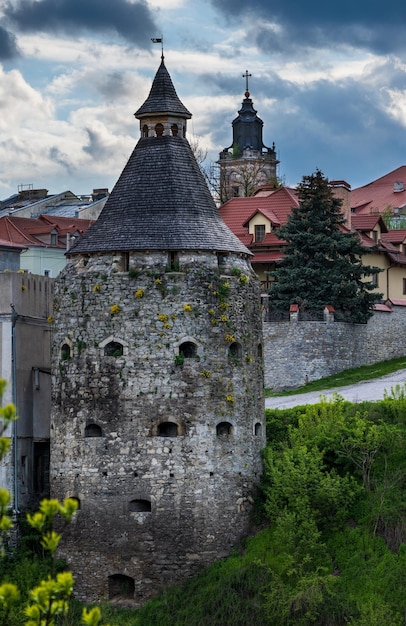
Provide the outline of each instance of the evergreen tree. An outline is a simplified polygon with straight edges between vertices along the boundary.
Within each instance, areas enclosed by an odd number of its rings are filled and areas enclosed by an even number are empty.
[[[270,291],[271,306],[279,310],[288,310],[290,304],[298,304],[302,310],[321,310],[327,305],[332,305],[337,312],[341,312],[350,321],[364,323],[372,314],[371,310],[375,302],[381,301],[382,295],[373,291],[374,285],[371,278],[381,271],[379,268],[363,265],[361,257],[372,250],[363,246],[357,233],[349,232],[344,226],[345,218],[341,210],[342,201],[334,196],[327,179],[318,169],[314,174],[304,177],[298,188],[299,208],[293,208],[286,224],[278,232],[278,237],[286,241],[285,256],[273,274],[275,279]]]

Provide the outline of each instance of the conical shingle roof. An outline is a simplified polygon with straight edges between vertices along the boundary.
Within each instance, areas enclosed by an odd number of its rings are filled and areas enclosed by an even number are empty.
[[[223,222],[186,139],[172,135],[140,139],[97,221],[69,253],[89,253],[102,251],[157,250],[177,250],[184,249],[224,251],[251,254],[247,249]]]
[[[142,106],[138,109],[134,115],[138,118],[155,114],[161,114],[163,113],[180,115],[187,118],[191,118],[191,114],[182,103],[178,97],[170,76],[162,59],[160,66],[155,77],[148,97]]]
[[[210,250],[222,252],[233,252],[251,255],[249,251],[223,222],[187,140],[181,136],[165,134],[161,136],[147,136],[140,139],[107,201],[97,221],[71,249],[68,254],[93,253],[105,251],[155,250]],[[177,96],[168,73],[162,61],[156,76],[148,99],[136,113],[139,118],[144,111],[149,116],[173,111],[176,106],[178,117],[191,116]]]

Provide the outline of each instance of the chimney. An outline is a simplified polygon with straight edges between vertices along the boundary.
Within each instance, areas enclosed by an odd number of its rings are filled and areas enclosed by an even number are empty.
[[[333,192],[334,196],[342,200],[342,211],[344,215],[345,219],[345,226],[351,231],[351,186],[346,181],[342,180],[338,180],[336,181],[329,181],[329,185]]]

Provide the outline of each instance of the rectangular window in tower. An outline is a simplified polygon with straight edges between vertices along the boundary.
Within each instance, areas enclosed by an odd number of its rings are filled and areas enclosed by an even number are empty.
[[[130,271],[129,270],[129,252],[123,252],[121,256],[121,271],[126,272]]]
[[[403,278],[403,295],[406,295],[406,278]]]
[[[170,251],[168,255],[168,258],[167,271],[172,272],[179,272],[179,253],[174,251]]]
[[[265,237],[265,224],[261,224],[259,225],[255,225],[255,242],[262,242]]]

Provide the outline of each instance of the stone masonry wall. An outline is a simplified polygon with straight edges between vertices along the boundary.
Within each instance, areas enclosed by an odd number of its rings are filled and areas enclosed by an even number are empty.
[[[76,596],[87,601],[108,598],[138,604],[164,587],[185,579],[215,560],[226,555],[248,528],[252,496],[261,473],[261,450],[265,444],[263,397],[263,347],[258,281],[248,261],[236,255],[228,255],[219,275],[218,257],[210,252],[179,254],[179,272],[168,272],[166,253],[131,253],[128,258],[106,254],[90,257],[75,257],[56,281],[53,368],[53,411],[51,427],[51,495],[58,498],[76,497],[81,507],[65,535],[60,551],[74,571]],[[130,271],[122,271],[128,261]]]
[[[374,363],[406,354],[406,307],[392,306],[392,312],[376,311],[367,324],[350,324],[338,322],[312,322],[306,321],[273,323],[275,322],[264,322],[264,353],[265,387],[278,391],[298,387],[308,382],[351,368]]]

